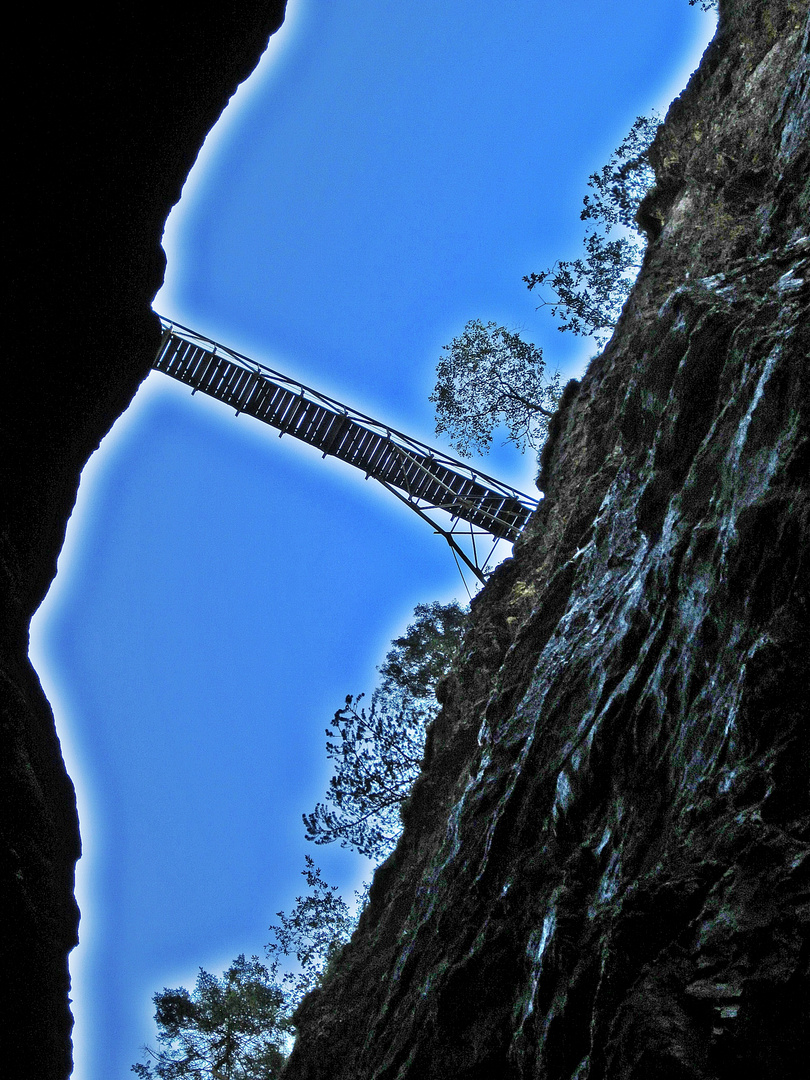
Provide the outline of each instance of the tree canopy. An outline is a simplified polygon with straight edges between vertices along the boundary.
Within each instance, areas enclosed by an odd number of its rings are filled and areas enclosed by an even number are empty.
[[[308,892],[298,897],[290,914],[277,912],[280,924],[269,927],[274,937],[265,948],[276,969],[282,963],[282,957],[295,957],[299,970],[285,973],[281,980],[288,1010],[291,1014],[304,996],[318,985],[328,967],[351,935],[357,920],[335,886],[330,885],[323,879],[321,871],[310,856],[306,854],[303,875],[306,879]],[[363,896],[357,895],[358,908],[362,907]]]
[[[628,134],[603,168],[590,176],[588,183],[595,195],[585,195],[580,219],[597,223],[598,229],[587,232],[584,241],[585,257],[559,261],[549,268],[523,277],[530,291],[548,285],[556,298],[550,300],[542,299],[540,306],[550,306],[552,316],[561,318],[558,330],[593,337],[601,346],[610,335],[641,266],[646,241],[638,231],[636,216],[640,203],[654,182],[654,174],[648,159],[649,148],[660,123],[660,117],[653,113],[650,117],[638,117]]]
[[[303,874],[307,885],[289,913],[280,911],[266,950],[270,966],[240,955],[218,979],[201,968],[194,991],[166,988],[155,996],[158,1049],[143,1047],[148,1059],[131,1068],[143,1080],[272,1080],[279,1075],[294,1032],[294,1012],[304,995],[317,987],[356,927],[357,918],[335,886],[328,884],[308,854]],[[427,724],[437,715],[436,689],[460,645],[466,613],[457,603],[418,604],[404,635],[395,639],[378,670],[381,677],[367,714],[351,696],[327,733],[327,752],[336,764],[327,801],[305,818],[309,839],[322,844],[336,840],[378,860],[387,856],[401,830],[398,809],[419,773]],[[356,911],[363,908],[366,894],[357,893]]]
[[[143,1080],[213,1080],[272,1080],[279,1075],[285,1059],[282,1047],[291,1029],[284,993],[275,981],[275,969],[269,969],[254,955],[249,961],[241,953],[219,979],[200,968],[193,993],[182,987],[164,990],[154,995],[158,1049],[143,1048],[149,1060],[131,1068]]]
[[[538,347],[521,339],[520,335],[492,322],[470,320],[460,335],[444,348],[437,369],[437,382],[429,400],[435,404],[437,434],[447,433],[452,444],[463,457],[471,457],[474,452],[485,454],[489,452],[495,430],[503,425],[508,431],[507,441],[511,441],[523,452],[527,445],[538,451],[546,437],[548,421],[555,410],[560,391],[558,374],[547,380],[542,352]]]
[[[335,763],[325,803],[318,803],[312,814],[303,816],[308,838],[319,845],[336,841],[374,859],[383,860],[393,848],[401,830],[399,810],[420,771],[427,727],[439,710],[435,695],[437,683],[445,676],[460,645],[466,614],[457,603],[447,604],[417,604],[413,620],[402,637],[395,639],[379,671],[382,677],[367,709],[361,705],[363,696],[347,696],[345,705],[335,713],[332,726],[326,729],[328,757]]]

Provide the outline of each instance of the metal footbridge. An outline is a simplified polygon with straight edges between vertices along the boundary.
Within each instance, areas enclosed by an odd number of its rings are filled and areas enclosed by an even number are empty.
[[[514,542],[538,501],[468,465],[450,457],[315,390],[176,323],[162,318],[163,335],[153,368],[234,408],[238,416],[242,412],[319,449],[324,458],[330,455],[351,464],[381,484],[432,526],[449,543],[458,564],[460,560],[483,582],[498,541]],[[467,551],[458,542],[464,538]]]

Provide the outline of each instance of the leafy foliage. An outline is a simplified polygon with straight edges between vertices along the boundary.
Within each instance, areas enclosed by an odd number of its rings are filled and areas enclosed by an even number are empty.
[[[548,284],[555,295],[555,300],[542,300],[540,306],[549,306],[553,317],[562,319],[557,329],[595,338],[599,345],[604,344],[613,328],[640,268],[646,242],[637,230],[636,215],[641,201],[654,182],[654,175],[648,159],[649,149],[661,119],[653,114],[649,117],[638,117],[626,137],[600,172],[592,174],[588,182],[594,193],[584,197],[581,219],[598,223],[599,229],[587,232],[584,240],[585,256],[577,259],[557,261],[551,268],[523,277],[530,291]]]
[[[326,729],[328,757],[335,763],[326,803],[317,803],[313,814],[303,815],[308,839],[320,844],[337,841],[373,859],[382,860],[392,851],[401,830],[399,811],[421,769],[427,727],[437,714],[436,685],[447,673],[451,661],[460,645],[466,613],[456,604],[417,604],[414,621],[403,636],[395,640],[379,670],[382,678],[367,709],[361,706],[362,696],[347,696],[345,706],[336,712],[331,728]]]
[[[297,897],[291,913],[277,912],[280,922],[270,928],[274,939],[266,946],[270,967],[240,954],[219,980],[201,968],[193,994],[182,987],[154,995],[159,1050],[143,1047],[150,1061],[132,1066],[140,1080],[271,1080],[279,1075],[294,1032],[294,1012],[304,995],[319,985],[356,927],[357,919],[336,887],[328,884],[310,856],[305,857],[306,892]],[[404,636],[395,639],[379,670],[381,677],[368,719],[355,706],[360,699],[347,698],[347,706],[336,714],[337,733],[328,729],[327,736],[342,740],[326,746],[337,767],[330,786],[331,806],[318,805],[314,814],[306,818],[308,838],[324,844],[336,839],[378,859],[389,852],[401,828],[396,810],[407,795],[420,767],[426,727],[437,711],[435,691],[460,643],[466,613],[456,604],[418,604]],[[292,957],[297,967],[278,976]],[[365,903],[365,894],[356,894],[358,912]]]
[[[330,886],[323,878],[310,855],[305,855],[306,866],[302,873],[307,882],[308,893],[297,897],[295,906],[289,915],[278,911],[280,925],[270,926],[275,939],[265,947],[276,968],[281,963],[281,955],[288,957],[295,956],[299,966],[298,973],[287,972],[282,978],[288,1009],[293,1010],[305,995],[318,985],[329,966],[353,932],[357,919],[351,913],[337,886]],[[363,898],[358,895],[358,908],[362,906]]]
[[[392,850],[400,831],[398,811],[418,774],[424,746],[424,726],[421,712],[395,702],[392,709],[384,697],[373,695],[370,710],[360,706],[364,695],[353,697],[349,695],[343,708],[335,713],[332,729],[327,729],[327,736],[339,742],[327,742],[327,755],[336,762],[335,772],[330,780],[329,803],[317,803],[313,814],[304,816],[308,839],[322,844],[339,839],[343,847],[353,847],[361,854],[376,860],[383,860]]]
[[[467,611],[455,602],[443,605],[438,602],[417,605],[414,610],[414,621],[409,624],[404,635],[392,641],[392,646],[378,670],[382,676],[381,692],[389,693],[396,689],[408,695],[415,701],[426,703],[435,710],[437,684],[447,676],[449,667],[460,647],[467,619]]]
[[[275,982],[275,968],[269,969],[255,956],[248,960],[241,953],[219,980],[201,968],[192,994],[184,988],[168,989],[154,995],[159,1049],[143,1048],[151,1061],[134,1065],[131,1070],[142,1080],[247,1080],[271,1080],[279,1075],[285,1059],[281,1048],[291,1027],[283,991]]]
[[[538,451],[546,437],[548,422],[555,409],[560,391],[558,373],[549,382],[545,378],[545,363],[540,349],[496,323],[471,320],[465,327],[463,333],[445,347],[437,368],[437,383],[429,399],[436,405],[436,434],[446,432],[457,451],[464,457],[489,453],[494,430],[504,424],[508,430],[508,440],[524,451],[527,444]]]
[[[280,1075],[295,1032],[293,1015],[303,996],[317,986],[355,928],[357,920],[336,888],[327,884],[310,856],[306,856],[307,894],[297,897],[292,913],[277,912],[281,924],[270,927],[274,938],[266,947],[271,963],[269,969],[254,956],[249,961],[241,954],[218,979],[201,968],[193,994],[183,987],[164,990],[154,996],[159,1049],[143,1048],[150,1060],[131,1067],[141,1080],[273,1080]],[[278,979],[286,957],[296,959],[298,971],[287,971]],[[357,893],[357,910],[361,910],[366,896]]]
[[[708,11],[712,9],[716,9],[718,5],[718,0],[689,0],[690,6],[695,6],[699,4],[703,11]]]

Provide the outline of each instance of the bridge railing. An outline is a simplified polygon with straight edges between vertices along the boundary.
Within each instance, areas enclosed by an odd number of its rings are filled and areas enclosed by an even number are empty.
[[[417,512],[447,539],[454,551],[483,581],[487,562],[479,553],[475,538],[488,535],[495,540],[515,541],[538,501],[462,461],[453,458],[298,381],[207,338],[186,327],[161,317],[164,333],[153,367],[190,386],[193,393],[202,392],[262,421],[280,431],[320,449],[324,457],[332,455],[366,472]],[[454,538],[462,534],[472,539],[473,559],[459,548]],[[433,515],[436,510],[449,514],[452,523],[448,529]]]

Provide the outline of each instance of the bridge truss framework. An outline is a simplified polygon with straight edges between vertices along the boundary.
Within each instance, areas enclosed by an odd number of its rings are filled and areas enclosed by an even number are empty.
[[[163,335],[153,368],[234,408],[236,412],[248,414],[278,430],[280,435],[288,434],[321,450],[324,458],[331,455],[364,471],[414,511],[448,542],[463,576],[462,563],[483,583],[499,541],[514,542],[536,506],[538,501],[461,461],[455,459],[285,375],[161,316]]]

